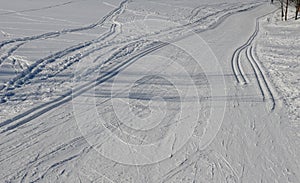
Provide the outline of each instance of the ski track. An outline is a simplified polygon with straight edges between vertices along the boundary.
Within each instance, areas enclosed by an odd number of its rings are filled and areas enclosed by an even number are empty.
[[[0,124],[0,128],[1,128],[12,123],[15,123],[12,125],[7,127],[0,132],[1,133],[11,130],[28,122],[53,109],[62,105],[70,101],[75,97],[79,96],[83,93],[108,80],[118,74],[118,72],[131,64],[136,60],[162,47],[167,45],[167,43],[160,43],[159,45],[153,46],[148,49],[145,50],[138,54],[133,56],[124,62],[120,63],[122,64],[117,64],[116,67],[115,67],[108,71],[98,78],[78,87],[64,94],[60,97],[52,101],[31,109],[19,115],[18,115],[11,119],[9,119],[1,123]],[[109,60],[105,62],[107,63]],[[26,118],[24,119],[21,118]]]
[[[63,58],[63,57],[81,49],[85,48],[93,44],[98,43],[105,40],[107,38],[115,33],[115,30],[117,25],[116,24],[112,24],[109,32],[105,34],[94,40],[89,41],[72,46],[61,51],[57,52],[42,59],[38,60],[33,64],[29,66],[26,70],[23,71],[14,78],[10,80],[4,88],[0,89],[0,91],[7,89],[16,84],[21,85],[27,82],[40,72],[41,72],[44,67],[48,64],[54,62],[58,59]],[[127,0],[122,2],[118,8],[110,13],[102,19],[103,20],[96,24],[98,25],[102,25],[106,20],[110,18],[113,19],[113,17],[118,16],[123,11],[125,7],[125,3],[127,3]],[[7,58],[15,51],[21,46],[25,43],[21,43],[11,49],[2,57],[1,58],[0,67],[2,62]],[[73,56],[73,62],[69,62],[66,66],[70,66],[82,58],[80,55],[75,55],[75,59]],[[23,38],[25,41],[34,40],[32,36],[29,40],[24,38]],[[62,34],[58,34],[56,35],[52,35],[56,37]],[[97,50],[92,50],[90,53],[91,53]],[[1,43],[5,46],[7,44]],[[49,36],[52,33],[48,33]],[[7,42],[11,42],[13,40],[11,40]],[[36,37],[40,37],[42,36],[38,36]],[[74,30],[76,29],[71,29]],[[84,29],[80,30],[81,31]],[[1,45],[0,48],[1,50]],[[89,54],[85,55],[86,56]]]
[[[26,70],[22,71],[19,75],[14,78],[7,83],[6,87],[0,90],[7,89],[16,84],[20,86],[21,85],[33,78],[39,73],[40,73],[45,66],[50,63],[54,62],[58,59],[63,58],[63,57],[79,50],[87,47],[93,44],[104,40],[110,36],[115,33],[115,25],[112,25],[110,31],[97,39],[83,43],[79,43],[79,44],[58,52],[45,58],[38,60],[33,64],[29,66]],[[72,62],[68,64],[68,66],[72,65],[74,63],[84,57],[79,53],[77,54],[71,58],[63,60],[66,62],[69,60],[73,60]],[[96,50],[93,50],[89,53],[93,53],[91,52]],[[85,55],[86,56],[89,54]]]
[[[265,101],[265,99],[271,100],[272,104],[270,105],[272,106],[270,110],[272,111],[276,108],[276,104],[273,92],[271,89],[271,83],[267,80],[265,72],[259,63],[259,61],[254,57],[253,48],[253,43],[258,34],[260,30],[259,23],[260,19],[274,12],[278,10],[276,10],[269,13],[256,18],[255,26],[255,30],[254,32],[247,41],[247,42],[235,50],[232,57],[231,61],[231,65],[233,73],[237,83],[242,85],[246,85],[250,82],[242,66],[241,53],[244,52],[248,61],[249,62],[254,73],[255,78],[256,78],[259,89],[264,101]]]
[[[247,48],[246,55],[247,59],[248,59],[255,74],[258,84],[264,100],[266,99],[271,100],[272,104],[271,110],[272,112],[275,108],[276,104],[273,93],[270,88],[269,86],[269,82],[268,82],[266,77],[261,66],[258,63],[260,62],[256,60],[253,55],[253,47],[251,46]]]
[[[256,20],[256,24],[254,33],[252,34],[245,44],[236,49],[231,60],[232,69],[237,82],[237,83],[242,84],[247,84],[246,75],[246,74],[242,72],[244,70],[241,68],[240,59],[240,55],[242,51],[252,44],[253,41],[257,35],[259,31],[259,23],[257,18]]]
[[[50,6],[48,6],[40,8],[30,9],[18,11],[13,11],[5,13],[1,13],[0,16],[3,15],[7,15],[20,13],[31,12],[36,11],[49,9],[58,7],[68,5],[73,3],[77,1],[69,1],[64,3],[63,3]]]
[[[17,42],[26,41],[31,41],[41,39],[45,39],[59,36],[64,34],[76,32],[93,29],[95,27],[103,25],[105,22],[116,14],[119,14],[123,9],[128,2],[128,0],[124,0],[126,1],[121,2],[118,8],[112,11],[102,18],[102,19],[95,23],[91,24],[87,26],[76,28],[70,29],[66,29],[59,31],[49,32],[38,35],[25,37],[21,38],[17,38],[0,42],[0,49],[5,45]]]
[[[232,177],[231,178],[235,181],[233,182],[238,182],[239,178],[236,172],[236,170],[234,170],[230,164],[222,155],[217,153],[217,152],[212,151],[208,153],[210,155],[206,155],[206,152],[201,152],[198,150],[193,153],[189,159],[187,159],[180,164],[175,167],[170,171],[166,173],[163,177],[156,181],[157,182],[163,182],[161,183],[169,182],[174,177],[178,174],[183,172],[188,168],[192,166],[195,166],[195,164],[198,164],[199,160],[204,159],[209,159],[213,161],[218,162],[215,168],[219,170],[221,172],[225,174],[227,170],[231,173]],[[195,183],[197,179],[195,179],[191,182]],[[203,182],[204,182],[208,180],[203,180]]]
[[[136,61],[148,54],[168,45],[170,43],[160,42],[154,42],[144,46],[145,42],[140,43],[139,37],[137,38],[118,43],[118,44],[127,43],[126,45],[117,50],[106,60],[101,65],[111,64],[108,70],[97,78],[61,95],[61,96],[51,101],[30,109],[12,118],[0,123],[0,134],[12,131],[19,127],[44,114],[71,101],[75,97],[79,96],[83,93],[90,90],[96,86],[101,84],[117,75],[121,71]],[[0,91],[11,88],[11,86],[22,85],[27,82],[41,72],[46,65],[82,49],[100,43],[97,48],[89,49],[82,53],[78,53],[61,61],[67,65],[54,73],[48,76],[53,77],[75,63],[93,53],[111,45],[112,44],[102,44],[103,41],[116,34],[117,24],[112,24],[110,30],[96,39],[73,46],[37,61],[31,66],[15,78],[9,82],[5,88],[0,89]],[[267,98],[272,102],[272,112],[275,108],[276,104],[270,84],[262,67],[255,56],[252,44],[259,31],[259,23],[257,18],[255,31],[246,43],[240,47],[234,52],[231,62],[233,72],[237,82],[240,84],[247,84],[250,82],[245,72],[242,67],[242,63],[240,59],[241,52],[245,51],[247,59],[251,65],[261,93],[264,99]],[[38,154],[36,158],[28,164],[21,167],[14,180],[21,178],[20,182],[26,182],[26,178],[29,174],[29,169],[37,166],[53,156],[60,151],[64,151],[69,148],[71,149],[72,144],[81,143],[85,142],[84,137],[80,137],[59,147],[48,154],[43,155],[42,157]],[[37,182],[46,177],[49,172],[58,167],[66,163],[77,159],[90,149],[86,147],[79,152],[69,155],[63,159],[53,163],[36,178],[31,182]],[[39,39],[46,39],[55,36],[59,36],[67,32],[60,34],[53,33],[47,34],[43,37],[36,36],[23,40],[10,41],[0,44],[0,49],[4,46],[17,42],[22,42],[9,49],[7,53],[0,57],[0,64],[11,55],[20,47],[28,41]],[[184,169],[194,164],[201,157],[197,153],[189,159],[183,162],[163,177],[160,181],[165,182],[169,180],[177,174],[184,171]],[[220,157],[215,157],[218,161],[218,167],[222,172],[225,164],[234,175],[233,179],[238,183],[239,178],[236,172],[224,158]],[[241,11],[228,12],[219,18],[217,22],[204,30],[197,30],[194,32],[201,32],[207,30],[216,28],[224,20],[229,16]],[[121,8],[127,0],[120,4],[117,11],[122,12]],[[119,15],[119,13],[110,13],[113,17]],[[14,156],[18,154],[17,152],[10,156]],[[247,10],[257,7],[253,6]],[[123,62],[120,60],[126,58]],[[112,17],[106,16],[107,19]],[[224,162],[222,166],[220,162]],[[210,16],[216,16],[216,14]],[[200,23],[200,21],[195,23]]]
[[[15,51],[23,45],[25,44],[25,42],[21,42],[23,43],[20,43],[14,46],[9,49],[8,50],[6,53],[2,54],[2,56],[0,58],[0,67],[4,61],[5,60],[11,56]]]
[[[170,43],[154,43],[151,48],[146,48],[139,53],[133,56],[126,61],[121,63],[110,70],[105,74],[96,79],[73,90],[65,93],[56,99],[26,111],[10,119],[4,121],[0,123],[0,128],[4,128],[1,133],[12,130],[38,117],[43,114],[72,100],[72,92],[74,97],[78,96],[84,92],[106,81],[114,76],[122,69],[129,65],[134,61],[148,54],[169,44]],[[112,24],[111,29],[109,32],[99,37],[98,39],[79,44],[58,52],[45,58],[39,60],[22,72],[16,77],[9,81],[5,87],[0,90],[10,90],[15,87],[20,87],[41,72],[46,65],[74,52],[92,45],[92,44],[101,42],[115,33],[116,24]],[[202,21],[212,16],[215,16],[219,13],[226,13],[221,16],[217,22],[211,25],[206,29],[197,30],[194,32],[201,32],[215,28],[219,25],[229,16],[233,14],[252,9],[260,5],[256,3],[247,7],[243,5],[214,13],[201,19]],[[53,77],[60,72],[94,52],[104,48],[105,46],[94,49],[92,49],[83,54],[82,53],[78,53],[70,58],[64,60],[65,64],[67,62],[66,67],[49,76],[49,77]],[[129,43],[115,53],[107,60],[102,63],[104,64],[129,55],[133,52],[126,53],[123,55],[119,54],[133,45]],[[119,15],[123,10],[127,1],[123,1],[117,9],[113,11],[101,21],[102,23],[109,19]],[[183,28],[196,26],[200,21],[196,21],[196,25],[190,24],[184,25]],[[183,39],[189,35],[178,38],[179,39]],[[177,31],[183,30],[181,26]],[[139,37],[133,40],[139,40]],[[5,94],[1,97],[7,97]],[[3,42],[1,46],[5,45]],[[8,125],[11,126],[4,127]]]
[[[247,48],[246,52],[246,56],[249,61],[252,68],[254,72],[255,77],[257,81],[259,88],[260,91],[264,101],[265,99],[265,93],[263,89],[262,90],[262,86],[260,78],[258,75],[259,72],[256,63],[255,65],[255,61],[249,56],[251,53],[249,53],[251,49]]]
[[[96,40],[93,40],[85,43],[81,43],[77,45],[56,53],[45,58],[37,61],[34,65],[30,66],[27,70],[21,73],[20,76],[15,78],[11,81],[10,81],[9,85],[16,83],[19,79],[25,76],[30,73],[33,69],[44,61],[49,59],[49,62],[54,62],[55,60],[73,52],[86,47],[92,44],[93,43],[97,43],[104,40],[104,38]],[[236,11],[234,12],[230,12],[230,11],[241,8],[245,5],[240,5],[242,6],[231,8],[229,8],[222,11],[219,11],[215,13],[209,15],[202,18],[201,21],[203,21],[220,13],[227,12],[226,14],[220,17],[220,21],[219,21],[208,28],[204,30],[196,31],[198,30],[194,31],[198,33],[200,32],[217,27],[224,19],[233,14],[242,11],[250,10],[251,9],[257,7],[257,5],[251,6],[248,8],[241,10]],[[16,51],[19,46],[13,49],[4,55],[7,55],[1,59],[0,66],[6,58],[7,58],[15,51]],[[18,40],[29,41],[25,38],[19,38]],[[4,43],[0,44],[0,47],[6,45],[5,41]],[[37,74],[41,69],[38,69],[33,75]],[[57,37],[61,35],[62,34],[56,34],[58,35],[53,35],[51,36]],[[190,27],[187,27],[192,25],[188,24],[183,26],[188,28]],[[51,31],[50,33],[42,34],[44,35],[48,35],[52,34]],[[39,37],[46,38],[43,36],[36,36],[36,38]],[[7,44],[11,43],[12,40],[9,40]],[[35,40],[33,38],[29,38],[29,40]],[[123,7],[119,7],[118,11]],[[200,21],[198,21],[194,23],[200,23]],[[115,33],[111,30],[111,34]],[[33,76],[28,77],[32,79]],[[108,18],[105,18],[104,22]],[[112,13],[112,17],[113,15],[115,13]],[[105,38],[107,37],[109,36],[105,36]],[[198,24],[192,26],[195,26],[194,27]]]
[[[54,162],[50,165],[48,167],[45,171],[38,176],[39,177],[32,182],[36,182],[40,180],[45,177],[45,176],[50,170],[54,168],[62,165],[67,162],[78,158],[89,151],[92,148],[86,145],[81,148],[83,149],[78,152],[73,150],[73,145],[84,144],[85,144],[85,139],[82,137],[78,137],[73,139],[72,140],[60,145],[53,150],[43,155],[37,154],[35,158],[26,164],[27,165],[22,166],[18,172],[16,172],[17,176],[12,180],[16,180],[21,177],[21,181],[20,182],[24,181],[29,172],[30,169],[34,169],[34,167],[37,167],[45,161],[52,159],[56,155],[60,153],[65,153],[67,154],[65,158]],[[14,156],[18,154],[18,152],[14,152],[16,153],[11,156]],[[33,145],[35,144],[30,144]],[[8,158],[10,157],[5,157]]]
[[[260,63],[255,56],[254,51],[252,45],[250,48],[250,60],[251,58],[254,62],[259,71],[259,73],[261,77],[261,79],[262,79],[267,91],[264,92],[269,94],[269,98],[272,102],[272,106],[271,110],[274,110],[276,105],[276,104],[273,92],[271,88],[271,84],[268,80],[264,70],[261,65]]]

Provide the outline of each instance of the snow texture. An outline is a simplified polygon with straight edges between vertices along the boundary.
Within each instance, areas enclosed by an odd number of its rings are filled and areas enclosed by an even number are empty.
[[[224,0],[220,1],[202,0],[109,0],[12,0],[8,1],[1,0],[0,12],[0,182],[134,182],[138,183],[177,182],[195,183],[217,182],[300,182],[300,114],[299,87],[300,23],[292,19],[285,22],[281,21],[279,5],[259,0]]]

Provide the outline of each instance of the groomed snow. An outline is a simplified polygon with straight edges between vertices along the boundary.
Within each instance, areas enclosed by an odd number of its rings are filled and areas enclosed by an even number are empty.
[[[158,0],[76,0],[72,1],[64,0],[12,0],[1,3],[0,12],[0,176],[0,182],[160,182],[291,182],[296,183],[300,181],[299,86],[299,21],[280,22],[278,4],[272,5],[268,1],[253,0],[224,0],[216,2],[205,0],[162,1]]]

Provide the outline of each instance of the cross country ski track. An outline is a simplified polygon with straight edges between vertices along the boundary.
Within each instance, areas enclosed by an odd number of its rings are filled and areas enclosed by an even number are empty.
[[[245,53],[248,63],[250,63],[252,69],[256,80],[257,81],[258,87],[263,98],[263,101],[268,100],[270,100],[272,104],[271,105],[271,111],[275,110],[276,104],[274,94],[272,94],[276,91],[272,91],[271,87],[271,83],[269,82],[267,78],[264,70],[257,59],[255,58],[253,48],[253,43],[256,37],[258,36],[260,29],[259,23],[260,19],[274,12],[278,10],[276,10],[271,12],[257,18],[256,17],[255,26],[255,30],[251,36],[249,38],[246,43],[236,49],[233,54],[231,61],[232,72],[233,72],[236,82],[240,85],[246,85],[250,83],[250,79],[246,76],[248,75],[243,68],[242,64],[245,64],[241,58],[241,53]]]
[[[30,36],[26,37],[18,38],[13,39],[4,41],[0,43],[0,49],[4,46],[8,44],[19,42],[27,41],[31,41],[41,39],[45,39],[50,38],[57,37],[64,34],[82,31],[92,29],[98,26],[99,26],[103,25],[106,21],[119,14],[123,11],[125,7],[128,2],[128,0],[124,0],[126,1],[121,2],[119,6],[115,9],[109,13],[97,22],[95,23],[93,23],[87,26],[76,28],[70,29],[66,29],[59,31],[49,32],[38,35]]]
[[[107,15],[101,26],[105,24],[106,31],[94,39],[78,43],[37,59],[19,72],[0,88],[0,101],[3,109],[8,111],[10,105],[24,102],[20,96],[25,92],[37,97],[24,100],[33,100],[33,105],[26,107],[15,115],[0,121],[1,148],[0,159],[3,170],[0,174],[1,179],[7,182],[101,182],[135,182],[251,182],[297,182],[299,169],[296,156],[297,146],[285,133],[285,113],[280,113],[276,93],[268,79],[268,74],[256,54],[256,38],[260,35],[259,16],[275,9],[265,3],[250,3],[244,6],[230,7],[222,11],[218,11],[186,24],[149,33],[145,31],[142,35],[122,36],[125,25],[121,21],[129,14],[123,14],[131,1],[124,1]],[[99,156],[100,152],[96,152],[93,145],[88,143],[87,139],[96,135],[93,131],[85,136],[76,122],[76,108],[70,102],[77,97],[84,97],[73,102],[95,105],[104,113],[107,104],[113,99],[127,98],[123,89],[123,84],[128,85],[140,71],[139,60],[162,49],[195,33],[199,33],[214,51],[225,74],[209,72],[206,76],[218,81],[225,79],[227,95],[204,98],[213,101],[226,101],[226,107],[221,126],[216,136],[206,149],[200,150],[195,144],[199,142],[197,134],[187,146],[173,154],[174,143],[169,159],[145,166],[124,164],[109,158]],[[0,66],[7,66],[19,48],[32,41],[46,39],[72,33],[67,31],[61,34],[50,33],[27,37],[29,39],[18,38],[0,43]],[[41,85],[47,89],[48,85],[55,85],[48,100],[34,93],[30,91]],[[98,119],[89,108],[83,107],[82,122],[89,126],[88,120]],[[112,96],[106,93],[115,78],[122,73],[125,77],[115,83],[120,84]],[[113,126],[112,135],[118,130],[123,134],[121,127],[127,125],[121,120],[115,122],[107,111]],[[149,102],[144,93],[128,99]],[[191,20],[197,18],[202,11],[197,7],[192,11]],[[164,69],[170,66],[156,62],[153,66]],[[216,21],[200,28],[205,22],[216,17]],[[153,81],[157,88],[165,85],[159,81]],[[135,139],[140,137],[133,134],[127,134]],[[117,155],[127,158],[120,150]],[[192,64],[187,61],[183,63],[192,68]],[[238,24],[243,25],[233,30],[232,28]],[[93,103],[96,96],[99,103]],[[95,89],[97,96],[91,95]],[[55,82],[59,82],[57,91]],[[199,71],[199,76],[206,71]],[[148,142],[145,137],[141,142]],[[190,86],[184,82],[183,87]],[[134,71],[127,71],[128,67]],[[35,104],[35,100],[42,102]],[[262,4],[263,7],[255,9]],[[70,83],[75,85],[70,88]],[[106,141],[105,137],[100,139]]]
[[[77,51],[92,45],[99,43],[104,43],[107,45],[96,49],[91,51],[90,53],[100,50],[109,45],[110,43],[104,42],[109,36],[114,35],[117,24],[113,24],[109,32],[101,36],[97,39],[75,45],[53,54],[48,56],[45,58],[38,60],[33,64],[29,66],[26,70],[22,71],[19,75],[14,78],[10,80],[4,88],[0,89],[0,91],[4,89],[10,88],[15,84],[21,85],[23,84],[32,78],[37,74],[49,63],[55,62],[58,59],[60,59],[67,55],[69,55]],[[256,7],[261,4],[255,4],[245,8],[242,6],[232,8],[224,9],[226,10],[216,12],[205,17],[201,18],[201,22],[211,16],[216,16],[217,14],[226,12],[225,15],[222,15],[217,22],[211,25],[206,29],[195,30],[196,33],[202,32],[206,30],[214,29],[221,23],[229,16],[238,12],[247,11]],[[0,65],[6,59],[15,51],[21,46],[25,44],[24,42],[37,39],[44,39],[50,37],[45,37],[45,35],[50,35],[56,32],[51,32],[45,34],[28,38],[21,38],[14,40],[10,40],[0,44],[0,48],[7,44],[23,41],[23,42],[12,48],[7,51],[9,52],[4,54],[0,59]],[[120,14],[124,10],[126,1],[122,2],[119,7],[119,8],[112,12],[101,21],[101,23],[97,23],[97,25],[103,24],[108,18],[112,19]],[[178,28],[179,30],[192,28],[198,25],[197,23],[200,23],[200,20],[194,23],[197,25],[190,24],[184,25]],[[78,61],[84,57],[76,55],[71,59]],[[137,40],[139,39],[139,37],[132,40],[127,40],[127,42]],[[173,31],[174,34],[177,33],[175,28]],[[61,33],[55,36],[63,35]],[[182,39],[185,37],[181,37],[178,39]],[[72,65],[70,62],[69,66]],[[170,30],[165,31],[169,32]],[[242,10],[239,8],[243,8]],[[118,43],[121,44],[122,42]]]
[[[2,133],[12,130],[46,113],[51,110],[60,106],[72,100],[72,97],[78,96],[86,91],[91,89],[96,85],[100,84],[115,76],[119,71],[125,68],[135,61],[144,56],[169,44],[166,42],[159,42],[151,44],[153,46],[146,45],[144,49],[137,53],[131,56],[130,53],[126,53],[119,58],[117,55],[124,50],[126,50],[134,43],[139,41],[140,37],[137,38],[118,43],[118,44],[129,42],[129,43],[115,53],[107,60],[102,63],[103,64],[115,62],[115,66],[110,69],[102,76],[72,90],[63,94],[59,97],[51,101],[32,108],[10,119],[8,119],[0,123],[0,128],[2,128]],[[116,34],[116,30],[118,25],[113,23],[111,26],[110,31],[102,35],[97,39],[75,45],[55,53],[37,61],[8,82],[0,91],[4,91],[3,97],[8,97],[5,93],[19,87],[27,83],[45,68],[47,64],[51,63],[84,48],[91,47],[88,51],[76,54],[63,60],[67,66],[53,74],[47,77],[53,77],[60,72],[66,69],[70,66],[91,54],[106,47],[110,46],[109,40],[107,44],[106,39]],[[87,27],[76,29],[64,30],[60,32],[51,32],[35,36],[15,39],[6,41],[0,44],[0,48],[12,43],[22,42],[10,50],[10,54],[28,41],[39,39],[45,39],[54,36],[59,36],[66,33],[89,29],[102,24],[109,19],[113,19],[122,13],[124,10],[128,1],[123,1],[118,8],[112,11],[100,21]],[[222,14],[218,21],[204,29],[197,30],[193,31],[197,33],[214,29],[219,25],[228,17],[234,14],[250,10],[259,6],[262,3],[255,3],[246,7],[242,6],[225,9],[224,11],[219,11],[208,16],[204,17],[193,24],[188,24],[170,31],[173,33],[177,33],[185,29],[196,27],[198,23],[206,19],[210,16],[215,16],[220,13]],[[125,60],[127,61],[116,62],[116,59],[122,59],[122,57],[130,57]],[[186,35],[174,40],[174,42],[190,35]],[[96,44],[100,44],[95,48],[92,47]],[[167,34],[170,30],[166,30]]]

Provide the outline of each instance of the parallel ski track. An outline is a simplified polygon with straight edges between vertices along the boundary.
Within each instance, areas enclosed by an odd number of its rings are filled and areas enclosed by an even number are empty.
[[[60,31],[50,32],[39,35],[31,36],[29,37],[17,38],[0,42],[0,49],[4,46],[8,44],[9,44],[22,41],[31,41],[41,39],[45,39],[57,37],[64,34],[69,33],[75,32],[82,31],[94,28],[94,27],[102,25],[106,20],[114,16],[115,13],[119,14],[122,9],[127,1],[127,0],[123,2],[122,2],[119,7],[115,10],[111,12],[106,16],[102,19],[96,23],[90,25],[85,27],[72,29],[67,29]],[[236,9],[241,8],[245,5],[241,5],[240,7],[233,7],[235,8],[230,7],[224,10],[221,10],[213,13],[201,18],[201,21],[203,21],[208,18],[223,12],[226,12],[227,10],[227,14],[220,18],[225,18],[233,14],[238,12],[248,10],[257,7],[258,5],[251,6],[247,9],[245,9],[235,12],[228,12]],[[0,66],[3,61],[5,59],[1,59],[0,62]],[[184,26],[189,26],[192,24],[188,24]],[[199,21],[194,22],[196,23],[199,23],[200,19]],[[223,21],[218,21],[221,22]]]
[[[12,86],[16,84],[19,86],[31,79],[40,72],[42,71],[43,67],[45,67],[48,63],[52,63],[53,62],[57,59],[59,59],[66,55],[71,54],[71,53],[91,45],[91,44],[98,43],[111,35],[115,32],[116,25],[114,24],[111,28],[110,32],[103,36],[95,40],[90,41],[73,46],[61,51],[57,52],[52,55],[48,56],[45,58],[38,60],[32,65],[18,75],[14,78],[10,80],[4,88],[0,89],[0,91],[1,91],[8,88],[14,88],[10,86]],[[235,12],[229,12],[221,17],[220,16],[220,21],[206,29],[207,30],[212,29],[218,26],[225,19],[229,16],[234,13],[240,12],[241,10],[239,10]],[[84,56],[80,55],[76,55],[71,59],[74,61],[68,61],[66,60],[68,66],[69,66],[83,58],[89,54],[85,54]],[[258,6],[259,5],[254,5],[242,10],[244,11],[251,9]],[[238,7],[232,8],[230,8],[223,11],[232,11],[232,10],[241,8],[242,6]],[[180,26],[180,30],[182,30],[182,28],[188,28],[192,25],[188,24],[181,27]],[[217,14],[221,12],[218,12],[203,18],[204,19]],[[90,51],[90,53],[94,52],[104,47],[101,47],[96,50],[94,50]],[[198,33],[203,31],[205,30],[202,30],[198,31],[194,31]],[[122,12],[121,11],[118,14],[112,15],[115,16]]]
[[[27,111],[12,118],[7,120],[0,123],[0,128],[2,128],[0,134],[14,129],[40,116],[45,113],[66,103],[67,102],[71,101],[73,97],[76,97],[87,91],[117,75],[121,70],[127,67],[140,58],[165,46],[171,44],[166,42],[159,42],[154,44],[149,48],[147,48],[139,53],[135,54],[125,61],[121,62],[116,66],[108,71],[103,75],[94,80],[87,83],[82,86],[76,88],[72,91],[67,92],[54,100],[33,108]],[[262,4],[257,4],[242,10],[238,10],[234,12],[230,12],[220,17],[218,22],[210,26],[205,30],[214,29],[224,21],[230,15],[251,9],[252,9]],[[62,51],[50,56],[46,60],[50,61],[54,58],[60,58],[59,55],[66,52]],[[83,44],[67,49],[71,51],[84,47],[84,44]],[[24,74],[30,76],[31,78],[33,73],[29,72]],[[189,35],[176,39],[174,42],[184,38]],[[120,4],[119,10],[121,8],[126,1],[125,1]],[[10,43],[2,43],[2,45],[0,43],[0,47]],[[197,32],[201,32],[206,30],[194,31]],[[41,63],[46,59],[43,59],[39,62]],[[23,78],[22,76],[17,79]],[[24,41],[23,39],[18,41]],[[16,80],[12,83],[14,83],[18,80]]]
[[[260,19],[278,10],[275,10],[271,12],[261,16],[257,18],[256,19],[255,31],[254,32],[247,41],[247,42],[238,48],[237,48],[233,54],[231,61],[231,65],[234,76],[237,83],[242,85],[250,83],[249,82],[249,80],[246,75],[242,67],[242,63],[240,57],[242,51],[244,51],[247,59],[250,64],[253,71],[258,84],[259,89],[264,101],[265,101],[266,97],[267,96],[268,96],[272,103],[271,111],[273,111],[274,110],[276,105],[274,95],[271,90],[269,84],[270,86],[270,82],[268,82],[263,70],[261,66],[260,65],[258,60],[254,58],[253,53],[253,42],[257,36],[260,29],[259,23]]]
[[[17,38],[0,42],[0,49],[4,46],[8,44],[13,43],[27,41],[31,41],[40,39],[44,39],[56,37],[64,34],[76,32],[80,31],[89,30],[101,25],[105,23],[105,22],[116,14],[118,14],[122,11],[124,7],[128,2],[130,0],[123,0],[125,1],[121,2],[119,6],[114,10],[109,13],[100,20],[97,22],[83,27],[70,29],[66,29],[59,31],[49,32],[42,34],[33,36],[29,36],[20,38]]]
[[[240,84],[248,84],[249,82],[249,80],[246,75],[243,71],[241,62],[240,57],[241,52],[243,51],[252,44],[254,40],[257,36],[260,29],[259,24],[259,20],[264,17],[278,10],[275,10],[271,12],[256,18],[255,25],[255,30],[253,33],[246,42],[235,50],[232,57],[231,61],[231,65],[233,73],[237,83]]]
[[[71,53],[87,47],[93,44],[98,43],[105,40],[107,38],[115,33],[115,30],[117,25],[116,24],[112,24],[112,25],[109,32],[105,34],[94,40],[89,41],[75,45],[65,49],[65,50],[60,51],[41,59],[37,60],[37,61],[8,82],[6,86],[0,89],[0,91],[7,89],[16,84],[21,85],[31,79],[40,72],[41,72],[44,67],[48,64],[53,62]],[[109,15],[105,16],[102,20],[98,25],[100,25],[105,22],[108,18],[112,18],[121,14],[128,0],[124,1],[123,1],[117,9],[109,13]],[[24,42],[20,44],[19,44],[13,48],[0,60],[0,64],[15,51],[22,45],[24,44]],[[80,55],[75,55],[72,59],[74,60],[70,62],[69,61],[68,66],[69,66],[73,64],[82,58],[82,56]],[[93,50],[89,52],[91,53],[97,50]],[[84,55],[87,56],[88,54]],[[67,62],[67,60],[64,61]]]
[[[108,19],[111,19],[116,16],[122,13],[123,10],[125,6],[128,2],[128,0],[124,0],[126,1],[121,2],[119,6],[114,10],[112,11],[100,20],[97,22],[87,26],[79,28],[69,29],[65,29],[60,31],[50,32],[38,35],[25,37],[21,38],[17,38],[0,42],[0,49],[9,44],[15,43],[22,42],[16,46],[10,49],[9,49],[7,53],[4,53],[2,57],[0,57],[0,66],[10,55],[27,42],[41,39],[45,39],[57,37],[69,33],[78,32],[88,30],[95,28],[95,27],[103,25]],[[89,45],[87,41],[86,43],[81,43],[77,45],[79,48],[81,44],[85,47]],[[90,41],[95,43],[100,41],[102,40],[101,38],[97,38],[97,39]],[[72,50],[72,47],[68,48]],[[49,59],[52,56],[48,56]],[[76,46],[72,46],[75,47],[77,47]],[[52,57],[54,56],[53,54]],[[38,62],[41,60],[37,61]]]
[[[11,130],[28,122],[53,109],[63,104],[72,100],[72,98],[77,97],[83,93],[108,80],[116,75],[123,69],[127,67],[133,63],[133,62],[146,55],[167,45],[169,43],[160,43],[157,45],[149,48],[140,53],[133,56],[126,61],[119,64],[115,67],[96,79],[91,81],[86,84],[64,94],[60,97],[52,101],[31,109],[13,118],[0,123],[0,127],[2,127],[10,124],[14,122],[14,124],[4,129],[1,133]],[[21,119],[20,121],[17,120]]]
[[[246,56],[249,61],[252,68],[254,72],[255,77],[257,81],[259,88],[260,91],[264,101],[265,99],[265,95],[264,91],[262,87],[263,87],[261,82],[260,77],[258,74],[259,72],[256,65],[251,57],[248,55],[252,54],[250,53],[252,49],[249,49],[249,46],[246,51]]]
[[[273,111],[275,109],[276,105],[275,99],[272,91],[269,85],[269,81],[267,79],[266,75],[265,75],[263,70],[259,63],[259,61],[255,59],[253,51],[253,47],[252,46],[248,48],[246,52],[247,58],[251,64],[256,76],[256,78],[264,100],[266,99],[266,95],[268,96],[272,103],[272,104],[271,110]]]
[[[54,61],[80,49],[85,48],[93,44],[101,41],[106,39],[108,37],[115,33],[115,24],[113,24],[109,32],[105,34],[98,38],[98,39],[78,44],[78,45],[73,46],[61,51],[57,52],[54,54],[46,57],[42,59],[38,60],[33,64],[28,67],[28,68],[24,70],[15,77],[9,81],[5,87],[0,90],[1,91],[9,88],[12,86],[17,85],[21,85],[33,78],[34,78],[34,76],[41,72],[44,67],[48,64],[54,62]],[[72,64],[74,63],[85,56],[86,56],[96,50],[97,49],[94,49],[90,51],[89,50],[88,54],[83,55],[77,54],[71,58],[73,62],[68,64]],[[64,61],[66,62],[69,60],[67,59]]]
[[[242,84],[247,84],[248,79],[246,79],[246,76],[241,67],[240,59],[240,55],[242,51],[252,44],[253,41],[256,37],[259,31],[259,27],[258,18],[256,21],[255,31],[254,32],[247,41],[247,42],[235,50],[232,57],[231,61],[231,65],[232,67],[233,73],[237,82],[237,83]]]

